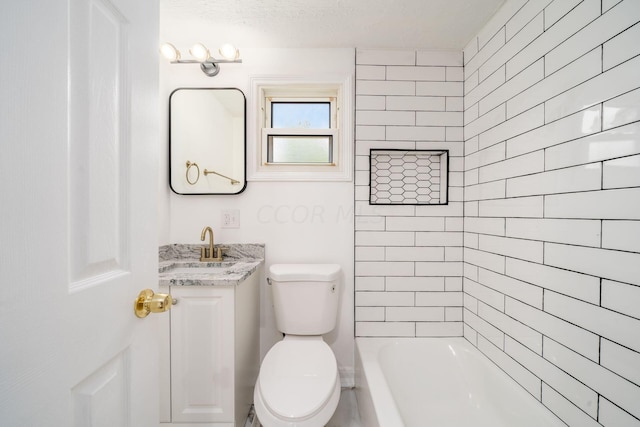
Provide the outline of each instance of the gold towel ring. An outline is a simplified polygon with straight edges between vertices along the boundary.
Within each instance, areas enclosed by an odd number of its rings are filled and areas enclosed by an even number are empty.
[[[199,166],[195,162],[193,163],[187,160],[186,165],[186,178],[187,182],[191,185],[195,185],[198,181],[200,176],[200,171]],[[197,175],[196,180],[192,182],[189,177],[189,171],[191,167],[195,167],[197,170]]]

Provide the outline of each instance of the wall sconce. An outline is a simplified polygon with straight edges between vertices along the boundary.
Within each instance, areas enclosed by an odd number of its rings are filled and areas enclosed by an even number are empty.
[[[223,45],[219,50],[220,55],[225,59],[217,59],[212,57],[208,48],[201,43],[197,43],[189,49],[189,53],[195,59],[181,59],[181,53],[175,46],[170,43],[163,43],[160,48],[161,54],[173,64],[186,64],[199,63],[201,69],[207,76],[212,77],[218,74],[220,70],[219,63],[240,63],[243,61],[239,57],[239,50],[230,44]]]

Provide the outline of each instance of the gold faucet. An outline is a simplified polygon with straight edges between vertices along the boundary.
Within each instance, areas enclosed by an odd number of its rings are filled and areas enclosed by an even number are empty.
[[[208,253],[207,257],[207,248],[203,247],[201,249],[201,254],[200,261],[222,261],[222,255],[220,247],[217,252],[218,256],[215,258],[214,239],[214,234],[212,228],[208,226],[202,230],[201,237],[201,241],[205,241],[206,235],[208,231],[210,234]]]

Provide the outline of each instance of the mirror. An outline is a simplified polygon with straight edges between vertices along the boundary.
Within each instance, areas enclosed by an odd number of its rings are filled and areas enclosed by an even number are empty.
[[[246,156],[246,101],[243,92],[234,88],[178,88],[170,95],[169,162],[170,187],[176,194],[238,194],[246,188],[245,160]]]

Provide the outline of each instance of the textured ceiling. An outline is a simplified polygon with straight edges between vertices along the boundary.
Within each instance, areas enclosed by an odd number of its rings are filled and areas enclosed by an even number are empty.
[[[322,48],[354,47],[359,48],[417,48],[461,50],[499,8],[505,0],[160,0],[160,24],[161,36],[171,36],[175,41],[175,28],[192,34],[181,34],[186,39],[204,38],[221,43],[230,42],[239,47]]]

